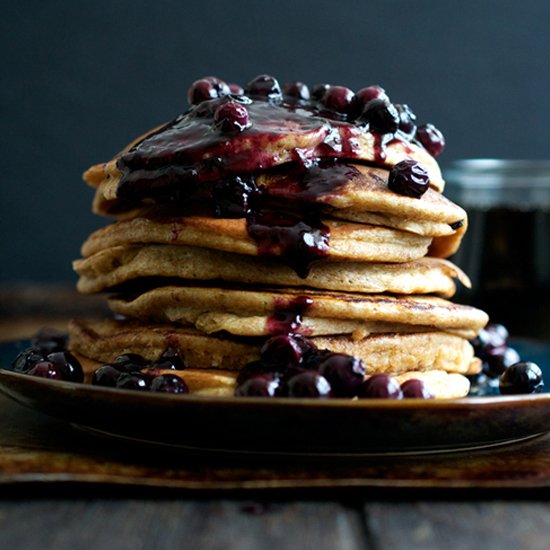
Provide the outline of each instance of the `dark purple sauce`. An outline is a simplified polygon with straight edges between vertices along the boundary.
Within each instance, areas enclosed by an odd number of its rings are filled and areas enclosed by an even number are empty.
[[[284,140],[307,138],[307,148],[293,151],[307,159],[328,158],[358,158],[358,137],[367,131],[365,127],[348,121],[330,118],[319,111],[315,105],[252,100],[242,96],[228,96],[203,102],[164,126],[148,135],[126,152],[121,155],[117,162],[121,175],[118,192],[119,197],[138,199],[157,196],[175,189],[236,174],[252,173],[281,164],[280,152],[290,150]],[[244,131],[229,137],[217,127],[214,121],[214,112],[219,105],[227,101],[229,97],[234,101],[241,101],[249,112],[250,126]],[[379,157],[383,157],[384,140],[379,137]]]
[[[287,176],[283,177],[271,183],[265,193],[272,197],[285,199],[292,203],[322,203],[339,194],[339,190],[349,182],[361,174],[354,166],[336,162],[334,158],[313,163],[308,167],[298,168],[289,172]]]
[[[304,333],[300,329],[302,322],[302,317],[314,302],[311,298],[304,296],[298,296],[291,299],[281,298],[277,300],[274,313],[267,319],[266,327],[269,334],[289,334]]]
[[[250,236],[257,243],[259,255],[280,256],[286,264],[293,268],[298,275],[303,278],[307,277],[312,264],[328,256],[330,232],[329,228],[323,224],[316,213],[300,213],[273,209],[266,207],[257,210],[252,210],[247,217],[247,229]]]

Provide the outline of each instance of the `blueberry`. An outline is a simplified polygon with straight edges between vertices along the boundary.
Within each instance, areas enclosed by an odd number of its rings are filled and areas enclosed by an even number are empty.
[[[249,96],[259,98],[264,98],[272,100],[276,100],[281,98],[281,90],[278,82],[274,77],[264,74],[256,77],[245,86],[245,91]]]
[[[238,84],[233,83],[229,83],[228,86],[231,94],[240,96],[244,95],[244,89]]]
[[[35,334],[31,340],[31,346],[46,355],[50,353],[63,350],[66,348],[68,339],[67,334],[53,328],[45,327]]]
[[[519,354],[514,348],[506,346],[501,346],[499,347],[492,347],[486,350],[483,357],[483,371],[488,377],[495,378],[501,375],[510,366],[521,361]]]
[[[544,385],[542,372],[539,366],[532,362],[519,362],[508,367],[499,378],[499,389],[502,394],[526,394],[540,392]]]
[[[403,396],[401,388],[396,379],[386,374],[375,374],[366,379],[361,385],[358,392],[358,396],[361,398],[374,398],[397,399],[401,399]]]
[[[181,394],[185,394],[189,393],[189,390],[183,379],[176,375],[172,374],[163,374],[153,378],[150,385],[150,390],[154,392]]]
[[[320,102],[324,109],[338,114],[345,115],[349,113],[354,95],[352,91],[349,88],[341,86],[330,86],[320,100]]]
[[[148,366],[148,362],[145,358],[138,354],[132,353],[129,353],[118,356],[112,364],[116,368],[122,371],[128,372],[132,372],[139,371]]]
[[[38,363],[45,360],[44,354],[40,351],[34,348],[27,348],[18,354],[16,358],[12,363],[12,367],[14,371],[19,373],[26,374]]]
[[[257,374],[251,377],[246,380],[236,388],[235,393],[236,396],[275,397],[276,396],[280,385],[280,381],[277,375],[270,373],[264,373],[262,374]]]
[[[399,113],[393,104],[381,98],[371,100],[367,103],[360,117],[360,120],[368,123],[370,129],[381,134],[395,133],[398,130],[400,121]]]
[[[310,93],[309,89],[305,83],[299,82],[291,82],[283,84],[283,93],[286,98],[291,98],[293,99],[306,101],[310,99]]]
[[[476,338],[470,341],[474,349],[476,356],[484,359],[486,353],[493,348],[500,348],[507,345],[509,334],[507,329],[502,324],[490,323],[484,328],[480,330]]]
[[[416,124],[416,115],[412,112],[407,104],[396,104],[395,106],[399,114],[399,130],[408,137],[413,137],[417,129]]]
[[[217,127],[224,133],[230,134],[244,131],[249,125],[249,114],[247,108],[243,105],[234,101],[229,101],[221,104],[214,112],[214,121]]]
[[[302,361],[304,353],[308,348],[307,341],[301,337],[292,335],[277,335],[266,341],[262,347],[260,352],[261,362],[264,364],[282,372],[289,368],[298,367]]]
[[[150,386],[149,377],[138,372],[127,373],[121,373],[121,374],[116,383],[116,388],[125,389],[145,391],[149,390]]]
[[[330,85],[325,83],[320,83],[315,85],[314,85],[311,90],[311,99],[315,101],[319,101],[330,87]]]
[[[161,370],[184,370],[186,366],[182,357],[178,349],[169,346],[161,355],[158,360],[154,362],[151,366],[156,369]]]
[[[91,384],[106,387],[116,387],[117,383],[119,379],[122,375],[121,371],[111,365],[107,364],[100,367],[93,372],[91,380]]]
[[[389,99],[384,90],[384,89],[379,86],[369,86],[363,88],[356,92],[355,96],[354,96],[351,108],[351,114],[353,118],[359,117],[368,103],[374,99],[381,99],[389,102]]]
[[[428,153],[435,157],[439,156],[443,151],[445,147],[445,140],[443,135],[432,123],[417,127],[416,138],[422,145],[426,149]]]
[[[61,366],[55,364],[50,361],[41,361],[36,364],[28,373],[29,375],[44,378],[59,380],[63,380],[63,370]]]
[[[255,360],[248,363],[243,366],[239,371],[236,382],[237,386],[241,385],[248,379],[260,374],[272,373],[275,372],[271,367],[266,365],[259,360]]]
[[[84,376],[81,364],[74,355],[67,351],[57,351],[47,355],[46,360],[52,363],[58,367],[62,373],[62,379],[68,381],[77,382],[81,383],[84,379]]]
[[[258,191],[253,179],[240,176],[233,176],[235,177],[216,181],[213,186],[212,191],[212,196],[214,204],[215,216],[219,218],[239,218],[243,217],[250,212],[250,199],[252,194]]]
[[[288,380],[287,387],[287,393],[289,397],[314,398],[326,398],[331,396],[331,386],[327,379],[323,376],[312,370],[307,370],[294,376]]]
[[[207,100],[214,99],[227,95],[231,93],[229,86],[223,81],[215,77],[206,77],[194,82],[190,87],[188,91],[188,101],[190,105],[197,105]]]
[[[421,197],[427,190],[429,186],[429,177],[428,173],[422,164],[414,160],[407,159],[396,164],[390,171],[388,182],[388,188],[399,194],[415,198]]]
[[[333,352],[329,350],[320,350],[316,348],[312,348],[304,353],[302,362],[301,367],[305,369],[310,369],[317,370],[322,362],[331,355]]]
[[[334,353],[329,355],[322,361],[318,368],[318,372],[328,380],[332,389],[332,395],[336,397],[352,397],[356,395],[364,379],[365,371],[365,366],[362,360],[354,356],[341,353]]]
[[[401,390],[403,394],[403,398],[411,398],[430,399],[434,397],[432,393],[427,389],[423,381],[416,379],[410,379],[401,384]]]

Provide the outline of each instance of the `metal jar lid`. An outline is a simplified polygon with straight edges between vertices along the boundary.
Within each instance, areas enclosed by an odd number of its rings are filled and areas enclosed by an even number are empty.
[[[447,183],[445,194],[452,200],[465,208],[488,209],[503,207],[519,210],[550,210],[550,161],[542,160],[469,159],[468,159],[456,160],[443,172]]]

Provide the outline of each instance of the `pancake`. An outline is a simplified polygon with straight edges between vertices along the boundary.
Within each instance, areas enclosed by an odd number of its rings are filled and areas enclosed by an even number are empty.
[[[160,369],[155,372],[156,375],[167,374],[174,374],[183,379],[187,386],[191,395],[213,397],[232,397],[236,388],[237,373],[233,371],[226,371],[211,369],[186,369],[181,371],[165,370]],[[413,371],[395,376],[396,380],[401,384],[407,380],[412,379],[421,380],[435,398],[457,398],[464,397],[469,391],[470,383],[466,377],[457,373],[450,373],[439,370],[421,372]],[[92,374],[95,370],[104,364],[79,354],[74,354],[82,366],[85,376],[84,381],[90,384]]]
[[[275,290],[239,289],[191,286],[167,286],[153,289],[129,298],[115,297],[109,299],[109,306],[117,314],[143,320],[165,323],[192,324],[204,333],[213,333],[223,331],[242,336],[262,336],[284,332],[296,332],[308,336],[324,334],[351,334],[364,336],[371,333],[384,332],[395,332],[434,329],[460,335],[472,339],[489,320],[483,311],[431,296],[395,296],[358,294],[304,290]]]
[[[190,189],[197,184],[243,173],[253,173],[293,162],[317,158],[333,158],[359,160],[391,167],[405,159],[413,159],[422,163],[429,175],[430,183],[435,190],[442,191],[445,185],[437,162],[418,142],[401,133],[379,135],[363,123],[356,124],[337,119],[316,108],[297,109],[295,104],[240,98],[245,104],[250,123],[246,129],[228,136],[214,121],[214,111],[229,100],[222,98],[202,102],[171,122],[154,129],[134,142],[109,162],[92,167],[84,176],[85,181],[97,189],[104,201],[123,200],[138,202],[145,197],[153,197],[162,191],[179,187]],[[96,212],[102,213],[101,200],[95,200]]]
[[[74,266],[79,275],[78,290],[84,293],[100,292],[126,283],[144,278],[178,278],[183,280],[220,281],[266,286],[279,285],[289,287],[301,286],[321,289],[368,293],[435,294],[450,298],[456,290],[454,278],[469,288],[470,280],[460,269],[450,262],[442,259],[426,258],[404,263],[334,262],[318,262],[312,266],[308,276],[304,278],[299,277],[293,269],[273,259],[254,257],[217,251],[198,247],[179,245],[118,245],[99,251],[86,258],[74,262]]]
[[[198,369],[216,369],[237,371],[249,362],[258,359],[260,348],[264,339],[238,338],[221,335],[207,335],[193,328],[171,324],[149,323],[137,321],[104,319],[100,321],[72,320],[68,325],[70,350],[99,362],[108,362],[124,353],[137,353],[151,361],[156,360],[167,347],[174,347],[179,350],[189,368]],[[319,348],[357,356],[365,362],[367,374],[382,373],[400,374],[410,371],[441,370],[466,374],[478,373],[480,369],[480,360],[473,357],[473,348],[465,338],[441,332],[434,331],[424,333],[371,335],[356,341],[348,336],[312,337],[311,341]]]
[[[101,250],[115,246],[140,243],[181,244],[200,247],[253,256],[266,255],[278,257],[285,257],[285,248],[275,245],[266,250],[259,245],[248,235],[245,219],[221,219],[199,216],[156,218],[142,217],[113,223],[94,232],[83,245],[82,253],[85,257]],[[330,242],[325,254],[327,259],[339,261],[404,262],[424,257],[432,239],[410,233],[377,226],[370,226],[334,220],[322,220],[330,231]]]

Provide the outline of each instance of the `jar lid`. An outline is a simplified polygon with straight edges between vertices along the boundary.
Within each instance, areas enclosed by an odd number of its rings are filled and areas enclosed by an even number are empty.
[[[447,183],[446,194],[450,199],[467,208],[472,207],[480,209],[499,207],[507,207],[517,209],[533,209],[537,210],[550,208],[550,161],[538,160],[480,159],[463,159],[455,161],[443,172]]]

